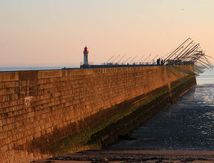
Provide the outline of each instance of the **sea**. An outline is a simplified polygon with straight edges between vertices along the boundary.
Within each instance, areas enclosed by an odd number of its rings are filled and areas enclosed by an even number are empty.
[[[159,112],[159,113],[150,120],[142,125],[132,132],[126,137],[110,147],[112,149],[132,149],[155,150],[159,149],[172,150],[214,150],[214,70],[212,69],[204,72],[197,77],[197,86],[190,91],[173,104]]]
[[[78,66],[33,66],[35,67],[29,66],[18,66],[14,67],[0,67],[0,71],[21,71],[36,70],[53,70],[53,69],[55,70],[65,68],[78,68]]]
[[[32,67],[28,66],[24,67],[18,66],[16,67],[0,67],[0,71],[18,71],[33,70],[50,70],[55,69],[53,70],[58,69],[60,69],[64,67],[56,66],[45,67],[39,66],[41,67],[37,66],[39,67]]]

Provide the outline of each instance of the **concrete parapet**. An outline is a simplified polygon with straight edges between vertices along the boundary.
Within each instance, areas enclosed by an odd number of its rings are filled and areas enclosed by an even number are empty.
[[[192,65],[183,65],[181,66],[163,66],[131,67],[109,68],[80,69],[70,70],[25,71],[7,72],[0,72],[0,162],[15,162],[12,160],[21,160],[26,157],[26,161],[15,161],[18,162],[28,162],[31,160],[41,158],[51,154],[46,151],[39,151],[38,145],[53,144],[66,137],[72,135],[76,135],[80,132],[86,131],[91,127],[96,128],[101,123],[105,121],[102,127],[107,127],[110,122],[108,118],[111,114],[114,119],[111,121],[117,121],[119,117],[125,114],[129,114],[134,110],[125,109],[121,109],[117,112],[114,107],[123,103],[134,99],[138,97],[145,97],[150,93],[160,88],[166,88],[165,91],[169,93],[169,85],[174,82],[189,77],[195,78]]]

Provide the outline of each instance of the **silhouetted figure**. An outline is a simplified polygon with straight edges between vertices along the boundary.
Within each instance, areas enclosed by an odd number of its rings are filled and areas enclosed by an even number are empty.
[[[161,65],[164,65],[164,60],[162,59],[161,61]]]
[[[160,65],[160,58],[158,58],[157,61],[157,65]]]

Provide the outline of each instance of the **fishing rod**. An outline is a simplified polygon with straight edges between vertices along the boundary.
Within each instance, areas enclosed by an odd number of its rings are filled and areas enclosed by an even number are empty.
[[[188,38],[183,42],[172,52],[163,60],[169,60],[174,54],[175,53],[181,49],[181,47],[182,49],[184,45],[190,40],[192,39],[190,38]]]
[[[130,65],[134,60],[135,59],[138,57],[136,56],[134,57],[130,60]]]
[[[149,56],[142,61],[144,62],[148,60],[146,59],[149,59],[151,55],[150,53]]]
[[[157,55],[151,60],[156,60],[156,57],[157,59],[159,55]]]
[[[185,51],[185,52],[181,57],[180,55],[180,59],[184,58],[184,57],[189,55],[195,51],[199,46],[200,44],[199,43],[195,45],[190,47],[189,49]]]
[[[137,61],[141,62],[143,60],[144,56],[143,56]]]
[[[214,57],[207,55],[205,56],[208,57],[212,59],[214,59]]]
[[[195,49],[194,50],[195,44],[191,45],[191,46],[186,48],[184,52],[178,57],[180,58],[176,58],[181,60],[182,59],[186,59],[184,58],[190,55],[188,54],[191,54]]]
[[[121,56],[119,54],[118,57],[117,55],[115,59],[114,57],[114,61],[113,59],[112,63],[115,63],[113,62]]]
[[[107,61],[108,64],[114,57],[115,56],[111,56]]]
[[[204,55],[203,56],[208,64],[212,67],[211,65],[212,65],[204,53],[203,52]]]
[[[122,62],[121,61],[125,56],[124,54],[117,62],[118,63]]]
[[[124,62],[124,63],[128,63],[128,59],[129,60],[133,57],[128,57]]]
[[[210,68],[210,66],[206,64],[205,64],[202,62],[198,60],[197,59],[197,64],[199,64],[208,69]]]
[[[193,46],[192,43],[195,43],[192,41],[179,52],[181,53],[179,53],[175,56],[173,60],[179,59],[179,57],[183,55],[186,51],[189,51],[187,50]]]
[[[202,64],[207,67],[211,68],[211,66],[209,62],[205,59],[202,58],[203,55],[197,55],[199,54],[195,55],[192,59],[194,61],[196,62],[194,63],[198,63]],[[205,61],[206,61],[206,62],[205,63]]]
[[[209,60],[206,60],[208,59],[204,56],[202,57],[206,58],[202,61],[207,61],[203,63],[207,63],[207,64],[211,69],[213,67],[211,63],[210,64]]]
[[[198,74],[203,73],[205,68],[200,66],[195,65],[194,67],[194,71],[196,75],[200,75]]]

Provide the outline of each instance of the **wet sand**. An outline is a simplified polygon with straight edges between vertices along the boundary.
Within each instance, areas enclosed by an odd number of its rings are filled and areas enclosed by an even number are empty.
[[[126,149],[131,150],[129,149],[150,150],[156,150],[160,149],[165,150],[210,150],[208,151],[214,150],[214,95],[214,85],[210,84],[198,86],[194,89],[181,98],[174,104],[159,113],[152,119],[148,122],[144,124],[122,139],[117,143],[108,148],[110,149],[118,149],[116,150]]]
[[[60,163],[91,162],[147,162],[151,163],[164,162],[170,163],[171,162],[182,163],[186,162],[203,163],[209,163],[214,162],[214,151],[191,151],[173,150],[175,151],[167,150],[106,150],[108,151],[103,150],[101,151],[88,151],[75,154],[70,154],[66,155],[66,156],[53,158],[48,160],[41,161],[35,162],[38,163],[46,163],[44,162],[48,161],[51,163]]]

